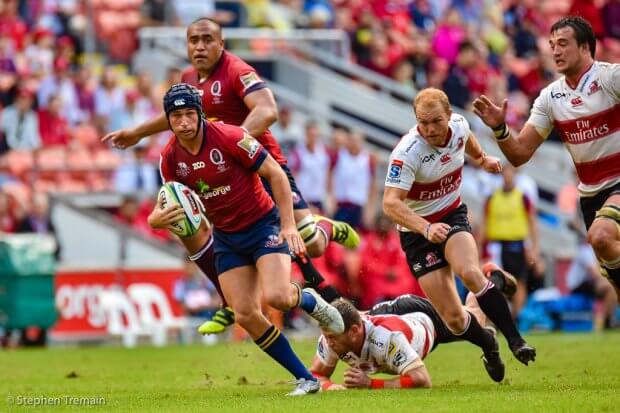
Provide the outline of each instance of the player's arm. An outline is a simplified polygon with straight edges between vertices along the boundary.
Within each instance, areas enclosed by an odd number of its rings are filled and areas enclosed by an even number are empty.
[[[486,171],[492,173],[499,173],[501,170],[501,163],[498,157],[488,156],[481,146],[474,134],[470,133],[465,146],[465,152],[473,161],[477,165],[481,167]]]
[[[442,242],[446,239],[450,226],[444,223],[431,223],[411,210],[404,202],[407,195],[408,191],[400,188],[386,186],[384,191],[383,202],[383,211],[392,221],[402,226],[422,235],[431,242],[436,243]]]
[[[306,254],[305,246],[297,230],[294,218],[293,209],[293,198],[291,188],[287,177],[281,166],[268,154],[260,166],[257,171],[259,175],[268,181],[272,189],[274,200],[279,210],[281,223],[280,242],[287,241],[291,250],[296,254]]]
[[[481,118],[484,123],[492,129],[499,146],[503,153],[512,165],[519,166],[529,161],[539,146],[543,143],[545,139],[551,131],[551,127],[537,127],[528,121],[516,138],[512,136],[505,122],[507,107],[507,100],[504,100],[502,107],[497,106],[487,97],[483,95],[474,101],[474,113]]]
[[[366,375],[362,370],[355,368],[348,369],[345,373],[345,387],[350,388],[387,389],[410,388],[428,388],[432,387],[430,375],[422,361],[418,359],[422,365],[408,370],[397,377],[390,379],[373,379]]]
[[[333,383],[330,379],[334,371],[335,371],[336,365],[330,366],[324,363],[323,362],[319,355],[315,355],[311,365],[310,372],[321,382],[321,386],[323,390],[345,390],[344,386],[336,383]]]
[[[120,129],[107,134],[102,138],[102,142],[110,142],[115,147],[123,149],[130,147],[138,143],[143,138],[149,136],[168,130],[169,126],[165,113],[162,111],[159,115],[133,128]]]
[[[278,112],[276,103],[272,92],[267,88],[262,88],[247,94],[243,99],[244,102],[250,111],[241,126],[246,129],[251,136],[260,136],[274,123],[278,120]]]

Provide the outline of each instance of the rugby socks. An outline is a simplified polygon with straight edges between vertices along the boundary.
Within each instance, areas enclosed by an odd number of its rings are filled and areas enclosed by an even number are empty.
[[[215,260],[213,242],[213,238],[211,235],[204,246],[197,253],[189,257],[200,269],[205,276],[211,281],[216,288],[222,302],[222,307],[227,307],[228,305],[221,289],[217,272],[215,265]]]
[[[297,379],[303,378],[307,380],[313,381],[317,380],[306,368],[294,352],[285,336],[275,326],[271,325],[260,338],[254,341],[262,350],[286,369]]]
[[[468,317],[465,328],[459,333],[452,332],[453,334],[478,346],[484,351],[491,350],[494,344],[493,338],[490,332],[482,327],[474,316],[469,311],[465,311]]]
[[[314,296],[308,292],[304,291],[301,290],[299,286],[297,286],[300,291],[299,307],[303,309],[304,311],[308,313],[312,313],[314,310],[317,304],[317,302]]]
[[[333,224],[327,219],[319,219],[316,223],[316,224],[318,228],[324,235],[327,242],[328,242],[332,239],[334,228]]]
[[[502,294],[492,282],[488,281],[484,288],[475,295],[480,307],[487,317],[496,325],[506,338],[509,343],[522,342],[523,340],[513,320],[505,298]]]
[[[321,275],[308,257],[303,257],[295,256],[293,259],[300,269],[305,281],[305,286],[313,288],[328,302],[331,302],[341,297],[338,291],[333,286],[329,285],[325,279]]]

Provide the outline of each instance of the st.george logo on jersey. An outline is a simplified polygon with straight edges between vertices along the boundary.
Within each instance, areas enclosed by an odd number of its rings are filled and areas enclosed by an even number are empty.
[[[204,207],[198,196],[188,187],[180,183],[172,181],[165,184],[161,187],[158,193],[158,204],[162,210],[171,205],[180,205],[184,211],[184,218],[172,224],[169,228],[170,231],[181,237],[188,237],[196,234],[202,221]]]

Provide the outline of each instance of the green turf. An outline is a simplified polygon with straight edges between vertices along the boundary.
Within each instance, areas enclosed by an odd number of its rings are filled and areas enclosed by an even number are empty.
[[[538,348],[538,360],[529,367],[522,366],[502,348],[507,367],[506,382],[498,386],[489,380],[484,371],[478,350],[465,342],[440,346],[426,360],[433,382],[434,389],[332,392],[300,398],[288,398],[283,396],[291,387],[288,374],[251,344],[232,344],[203,347],[138,348],[134,349],[106,348],[0,351],[0,411],[78,411],[193,412],[237,411],[242,412],[373,412],[414,411],[435,412],[607,412],[620,411],[620,333],[580,335],[535,335],[528,338]],[[58,397],[59,406],[28,408],[7,404],[7,398],[17,401],[39,396]],[[105,398],[104,406],[67,406],[64,396]],[[313,341],[293,344],[304,360],[310,362],[314,349]],[[337,370],[335,381],[342,377],[342,370]]]

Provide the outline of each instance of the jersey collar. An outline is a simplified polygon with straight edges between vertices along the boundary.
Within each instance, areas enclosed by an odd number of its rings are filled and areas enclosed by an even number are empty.
[[[567,78],[565,77],[564,76],[564,80],[567,85],[571,90],[575,90],[579,88],[580,84],[582,89],[584,85],[590,77],[589,73],[592,69],[594,66],[595,61],[593,61],[593,63],[582,73],[578,77],[576,85],[574,87],[569,83]],[[582,85],[582,81],[583,79],[583,83]],[[588,74],[587,76],[585,75]]]

